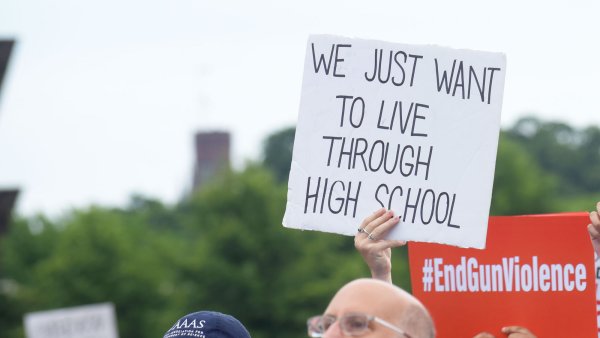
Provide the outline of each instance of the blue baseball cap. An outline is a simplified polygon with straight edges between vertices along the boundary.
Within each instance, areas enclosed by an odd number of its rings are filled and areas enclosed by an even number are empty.
[[[246,328],[234,317],[226,314],[210,311],[201,311],[189,314],[179,319],[165,334],[162,338],[187,338],[191,337],[196,338],[250,338],[250,335]]]

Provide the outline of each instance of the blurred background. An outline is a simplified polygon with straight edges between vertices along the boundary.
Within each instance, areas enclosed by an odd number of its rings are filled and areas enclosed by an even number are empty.
[[[506,215],[590,210],[600,198],[600,114],[595,100],[600,88],[598,2],[577,0],[568,2],[538,1],[329,1],[278,2],[274,1],[147,1],[0,0],[0,337],[25,337],[22,318],[26,313],[109,301],[115,305],[120,337],[161,337],[177,318],[194,310],[209,309],[230,313],[243,321],[255,338],[305,336],[306,317],[322,312],[333,293],[346,281],[369,274],[349,237],[285,229],[281,226],[301,87],[306,42],[309,34],[331,34],[415,44],[429,44],[506,53],[508,63],[491,214]],[[410,290],[405,248],[394,251],[394,282]]]

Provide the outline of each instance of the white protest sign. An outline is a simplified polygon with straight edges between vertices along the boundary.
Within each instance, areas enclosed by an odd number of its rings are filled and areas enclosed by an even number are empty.
[[[118,333],[116,323],[114,306],[109,303],[98,304],[31,313],[24,315],[26,338],[118,338]]]
[[[381,207],[389,208],[402,217],[401,224],[389,234],[389,238],[451,244],[464,247],[484,248],[487,228],[499,132],[506,63],[504,54],[441,47],[430,45],[411,45],[324,35],[309,36],[306,54],[302,92],[288,188],[288,197],[283,226],[353,235],[363,219]]]

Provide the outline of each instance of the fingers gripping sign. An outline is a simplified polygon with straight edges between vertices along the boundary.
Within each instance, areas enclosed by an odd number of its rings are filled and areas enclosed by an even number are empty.
[[[509,327],[504,327],[502,328],[502,332],[510,338],[536,338],[536,337],[531,331],[524,327],[518,326],[507,326]]]
[[[474,338],[496,338],[495,336],[490,333],[486,332],[482,332],[473,337]]]
[[[472,338],[495,338],[499,337],[518,338],[536,338],[536,336],[528,329],[524,327],[518,326],[510,326],[501,328],[502,336],[496,336],[488,332],[481,332]]]
[[[373,278],[383,280],[392,283],[391,271],[392,267],[391,262],[391,248],[398,247],[406,244],[406,241],[396,240],[388,240],[384,238],[390,230],[399,223],[400,217],[394,215],[393,211],[389,211],[383,208],[378,210],[364,219],[359,228],[354,240],[355,246],[369,267]]]
[[[594,249],[595,249],[596,254],[600,256],[600,201],[596,205],[596,210],[590,213],[590,219],[591,223],[588,226],[588,231],[590,235]]]

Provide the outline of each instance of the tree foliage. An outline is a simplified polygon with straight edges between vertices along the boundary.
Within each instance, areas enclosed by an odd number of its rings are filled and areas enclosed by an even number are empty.
[[[278,182],[287,182],[291,164],[294,140],[295,136],[295,127],[290,127],[274,133],[267,137],[265,141],[263,154],[264,158],[263,163],[265,167],[272,171],[275,177]]]
[[[27,312],[110,301],[116,305],[120,335],[124,337],[160,337],[175,319],[186,313],[202,309],[209,309],[233,314],[246,324],[254,337],[305,337],[305,318],[322,311],[337,288],[348,280],[367,275],[368,271],[359,255],[355,252],[351,238],[329,234],[285,229],[280,225],[285,205],[286,186],[277,184],[269,171],[257,166],[250,166],[240,173],[228,173],[190,198],[172,207],[137,196],[126,209],[91,208],[72,212],[54,223],[46,222],[35,232],[25,219],[14,223],[11,232],[3,241],[2,252],[3,279],[19,286],[17,292],[2,295],[10,302],[0,304],[0,310],[13,315],[2,322],[4,332],[12,332],[14,337],[22,337],[21,318]],[[395,274],[398,281],[407,280],[407,269],[399,269]]]
[[[551,196],[556,195],[556,180],[552,175],[545,173],[519,144],[502,134],[499,143],[492,198],[491,215],[511,215],[553,212],[555,199]]]
[[[533,117],[525,117],[516,122],[513,127],[507,130],[505,137],[516,141],[527,153],[545,171],[559,178],[558,192],[571,196],[584,193],[598,193],[600,189],[600,128],[594,126],[578,129],[562,122],[545,122]]]
[[[322,311],[337,288],[349,280],[368,275],[368,270],[355,250],[351,238],[332,234],[286,229],[281,226],[286,200],[286,182],[292,155],[294,127],[272,134],[266,141],[262,166],[251,164],[241,171],[225,173],[197,193],[174,205],[166,205],[159,201],[135,195],[124,208],[93,207],[72,211],[59,218],[51,220],[41,215],[14,219],[7,235],[0,239],[0,332],[2,337],[24,337],[22,316],[29,312],[101,302],[112,302],[116,306],[120,337],[160,337],[176,319],[189,312],[206,309],[230,313],[243,320],[255,338],[288,337],[305,337],[305,318]],[[500,135],[491,211],[498,215],[539,213],[589,208],[594,200],[600,200],[600,130],[596,127],[576,129],[565,124],[544,122],[529,118],[520,121]],[[410,289],[406,248],[394,251],[394,282]]]

